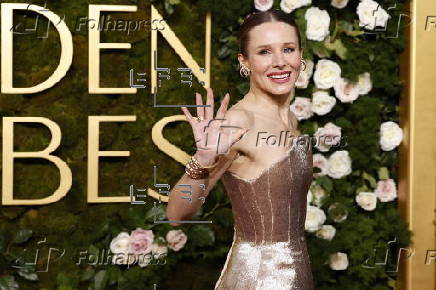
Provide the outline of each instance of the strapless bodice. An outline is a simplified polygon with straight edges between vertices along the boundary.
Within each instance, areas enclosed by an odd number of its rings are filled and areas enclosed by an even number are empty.
[[[271,242],[289,242],[299,239],[304,240],[304,223],[306,215],[307,195],[313,176],[312,144],[308,135],[298,137],[286,154],[280,159],[261,172],[258,177],[251,179],[244,179],[229,171],[225,172],[221,177],[231,202],[234,220],[236,238],[245,241],[249,241],[259,245]]]

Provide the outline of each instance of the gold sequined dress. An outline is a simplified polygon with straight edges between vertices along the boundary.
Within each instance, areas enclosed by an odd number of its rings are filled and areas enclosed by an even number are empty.
[[[215,290],[282,290],[286,289],[313,290],[314,286],[310,260],[307,249],[305,238],[305,223],[307,204],[307,195],[313,176],[312,146],[308,135],[304,135],[287,150],[287,154],[262,172],[257,178],[247,180],[227,171],[221,177],[230,199],[234,218],[234,238],[221,274],[215,286]]]

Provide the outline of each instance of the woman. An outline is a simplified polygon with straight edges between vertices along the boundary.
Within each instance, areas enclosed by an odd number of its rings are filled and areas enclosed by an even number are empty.
[[[212,89],[207,89],[207,107],[197,107],[197,117],[193,118],[186,106],[181,108],[192,127],[198,150],[186,166],[186,172],[177,184],[190,184],[192,188],[192,201],[188,203],[181,196],[181,191],[172,190],[167,209],[168,220],[187,220],[201,208],[201,198],[206,196],[221,177],[230,198],[234,219],[234,239],[215,289],[314,289],[313,280],[305,239],[304,225],[306,216],[307,193],[312,179],[312,148],[308,136],[299,136],[297,119],[290,109],[290,103],[294,96],[295,83],[299,75],[303,52],[298,29],[290,15],[278,10],[269,10],[250,15],[241,26],[239,36],[241,51],[238,55],[241,76],[250,77],[250,90],[243,98],[228,110],[229,94],[225,96],[214,119],[214,105]],[[203,105],[201,95],[196,93],[197,105]]]

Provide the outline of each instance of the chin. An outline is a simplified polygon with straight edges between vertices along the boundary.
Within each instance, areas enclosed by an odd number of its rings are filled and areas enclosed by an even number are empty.
[[[292,86],[285,86],[287,87],[277,88],[271,88],[268,90],[271,94],[278,95],[282,95],[291,93],[291,92],[293,88]]]

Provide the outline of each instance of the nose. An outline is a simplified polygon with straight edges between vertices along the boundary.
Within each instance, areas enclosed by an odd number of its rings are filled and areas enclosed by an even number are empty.
[[[275,67],[281,67],[285,66],[285,61],[284,56],[282,52],[277,52],[273,54],[273,61],[272,65]]]

